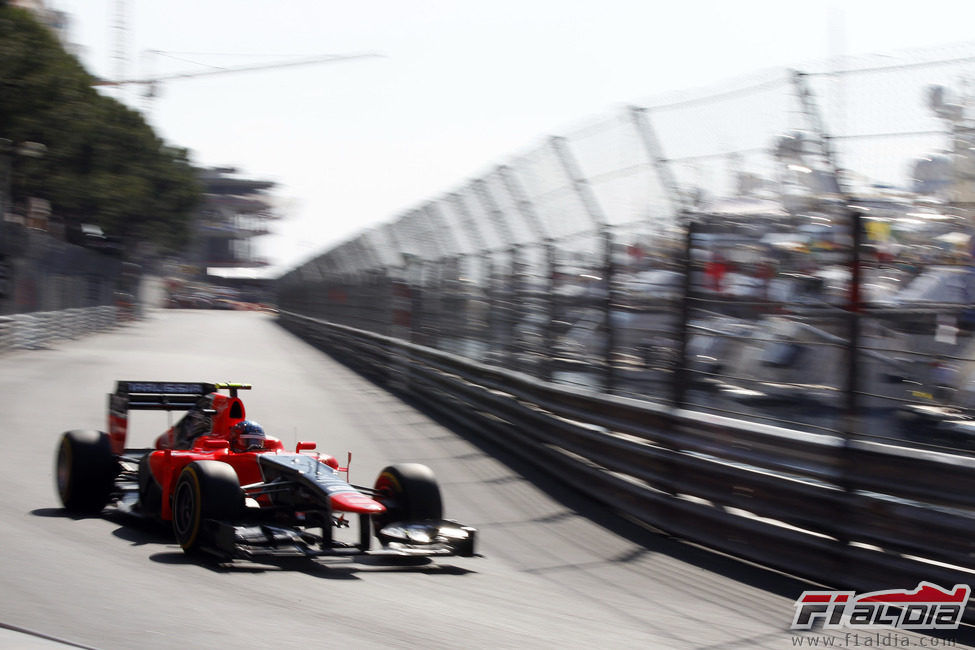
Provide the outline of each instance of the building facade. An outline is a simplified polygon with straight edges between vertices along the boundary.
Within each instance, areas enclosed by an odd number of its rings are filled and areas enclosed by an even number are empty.
[[[269,192],[276,184],[271,181],[250,179],[240,176],[234,167],[200,169],[200,181],[203,188],[204,198],[196,224],[196,240],[193,262],[203,269],[214,269],[240,268],[251,269],[264,267],[269,264],[268,260],[260,256],[255,245],[256,238],[271,233],[270,223],[280,217],[273,208]]]

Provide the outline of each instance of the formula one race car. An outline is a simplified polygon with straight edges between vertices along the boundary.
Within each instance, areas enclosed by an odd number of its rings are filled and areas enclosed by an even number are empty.
[[[285,451],[282,443],[247,418],[238,391],[251,388],[250,384],[119,381],[109,400],[109,433],[76,429],[63,434],[57,454],[56,471],[57,490],[65,508],[72,513],[97,513],[110,504],[125,512],[171,522],[176,539],[186,553],[206,553],[225,560],[274,556],[352,556],[361,555],[424,556],[473,556],[476,530],[443,518],[441,494],[432,472],[425,466],[413,463],[392,465],[382,470],[372,488],[350,485],[347,465],[341,468],[334,457],[316,452],[314,442],[298,442],[294,453]],[[187,411],[183,417],[156,440],[154,449],[125,449],[129,410]],[[376,536],[381,549],[370,550],[371,536]]]

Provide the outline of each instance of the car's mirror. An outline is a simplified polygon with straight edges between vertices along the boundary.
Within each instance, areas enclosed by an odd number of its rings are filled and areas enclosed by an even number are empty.
[[[317,443],[309,441],[298,441],[296,447],[296,453],[299,453],[304,450],[315,450],[317,447]]]

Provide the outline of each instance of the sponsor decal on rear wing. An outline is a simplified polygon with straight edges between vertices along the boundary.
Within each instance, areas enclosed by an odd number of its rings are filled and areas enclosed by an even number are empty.
[[[187,395],[199,397],[217,390],[217,385],[209,382],[173,382],[151,381],[117,381],[115,394],[134,396],[164,396]]]
[[[231,382],[214,383],[208,382],[171,382],[149,381],[118,381],[115,392],[109,398],[116,398],[110,404],[110,410],[115,410],[115,405],[125,410],[187,410],[193,406],[199,398],[222,389],[228,389],[235,397],[237,391],[251,388],[250,384]]]
[[[117,386],[117,392],[161,394],[205,394],[214,390],[216,384],[200,382],[167,382],[145,381],[118,381]]]

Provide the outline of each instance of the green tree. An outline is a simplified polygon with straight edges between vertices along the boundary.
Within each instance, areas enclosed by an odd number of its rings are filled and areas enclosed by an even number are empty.
[[[0,137],[16,142],[35,141],[48,147],[42,159],[12,157],[12,195],[15,203],[31,195],[49,200],[54,214],[69,224],[96,223],[108,234],[120,237],[127,243],[150,242],[168,249],[177,249],[187,242],[192,214],[202,194],[186,150],[167,146],[134,110],[93,90],[94,79],[45,27],[39,25],[27,11],[0,4]]]

